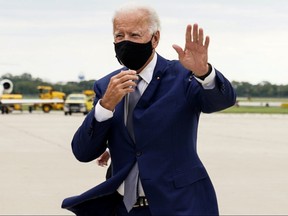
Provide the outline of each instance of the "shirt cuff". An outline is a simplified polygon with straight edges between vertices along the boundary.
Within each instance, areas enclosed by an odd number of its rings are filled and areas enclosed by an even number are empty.
[[[203,88],[206,89],[213,89],[215,86],[215,82],[216,74],[215,70],[213,66],[211,66],[212,68],[212,70],[210,74],[203,80],[200,79],[195,76],[194,76],[197,81],[202,84]]]
[[[94,115],[95,119],[99,122],[102,122],[107,120],[113,117],[113,112],[101,106],[100,101],[102,100],[99,100],[96,105],[95,107],[95,111]]]

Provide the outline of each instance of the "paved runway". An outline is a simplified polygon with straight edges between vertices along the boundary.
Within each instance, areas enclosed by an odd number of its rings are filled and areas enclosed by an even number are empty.
[[[198,151],[212,179],[218,196],[220,211],[221,215],[288,215],[288,209],[287,203],[288,195],[288,115],[211,114],[209,115],[202,115],[199,128]],[[23,112],[0,116],[0,215],[72,215],[67,211],[60,208],[63,198],[83,192],[104,180],[105,168],[98,167],[95,162],[86,164],[78,162],[71,153],[70,142],[75,131],[81,123],[84,117],[83,115],[64,116],[63,112],[56,112],[48,114],[35,112],[31,114]]]

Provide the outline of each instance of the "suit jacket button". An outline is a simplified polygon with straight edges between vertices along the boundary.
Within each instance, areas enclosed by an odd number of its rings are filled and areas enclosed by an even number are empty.
[[[136,154],[137,157],[139,157],[143,154],[142,153],[141,151],[137,151]]]

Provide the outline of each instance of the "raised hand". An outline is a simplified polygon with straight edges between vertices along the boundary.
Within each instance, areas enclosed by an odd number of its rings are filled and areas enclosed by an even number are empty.
[[[204,32],[202,28],[198,29],[198,24],[193,24],[193,30],[191,25],[188,25],[186,29],[186,38],[184,51],[180,46],[174,44],[173,47],[176,51],[178,55],[179,60],[184,67],[189,70],[192,71],[195,76],[199,76],[199,77],[204,75],[209,71],[208,60],[208,48],[210,40],[209,36],[206,36],[204,41]]]

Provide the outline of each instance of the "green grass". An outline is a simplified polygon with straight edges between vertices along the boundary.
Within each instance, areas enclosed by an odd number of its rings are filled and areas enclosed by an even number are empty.
[[[225,110],[221,111],[221,113],[236,113],[234,114],[240,113],[238,114],[245,113],[251,113],[268,114],[288,114],[288,108],[274,107],[238,107],[234,106],[234,107],[229,108]]]
[[[237,97],[237,101],[245,101],[260,102],[268,102],[266,101],[273,102],[279,102],[279,101],[284,103],[288,103],[288,98],[273,98],[261,97],[263,98],[258,97],[252,98],[254,97],[249,98],[245,97]]]
[[[252,106],[239,106],[241,107],[234,106],[220,112],[223,113],[238,113],[240,114],[245,113],[249,113],[268,114],[288,114],[288,107],[287,105],[284,107],[275,107],[271,106],[271,107],[260,106],[256,107]],[[249,98],[239,97],[238,96],[237,101],[248,102],[281,102],[284,104],[288,104],[288,98]]]

